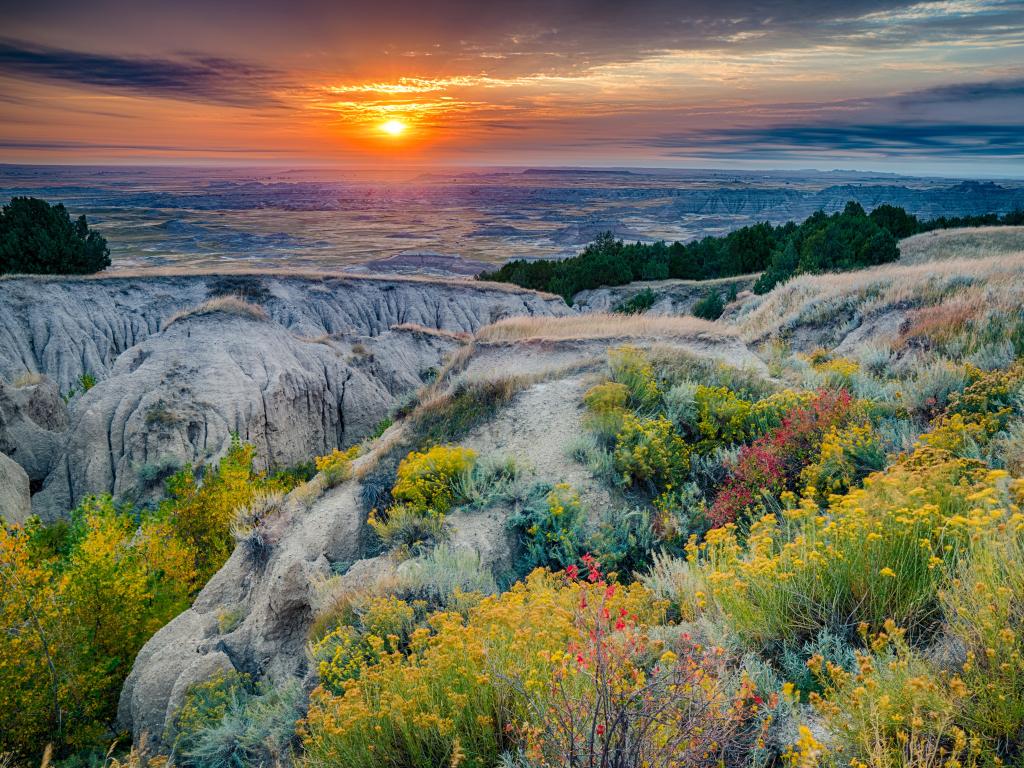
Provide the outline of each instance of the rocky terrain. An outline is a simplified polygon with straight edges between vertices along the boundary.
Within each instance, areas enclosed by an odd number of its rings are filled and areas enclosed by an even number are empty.
[[[711,291],[718,291],[723,299],[731,293],[739,293],[750,290],[757,279],[757,274],[740,277],[701,281],[683,280],[638,281],[621,286],[600,288],[581,291],[573,296],[573,307],[583,312],[610,312],[642,293],[650,290],[654,295],[654,304],[645,312],[657,315],[680,315],[691,314],[694,305]]]
[[[799,350],[823,346],[840,354],[864,355],[896,346],[934,289],[947,294],[946,302],[955,304],[965,273],[986,293],[995,311],[1010,301],[1024,274],[1022,259],[983,259],[973,264],[943,258],[941,248],[935,263],[888,266],[840,277],[829,275],[801,278],[765,296],[746,298],[718,324],[680,318],[658,322],[594,314],[593,323],[536,319],[486,326],[443,351],[454,352],[442,378],[432,384],[423,400],[450,397],[460,386],[515,381],[516,393],[508,405],[457,441],[484,456],[509,456],[526,467],[532,479],[570,483],[579,493],[592,521],[623,504],[622,496],[573,458],[574,442],[583,431],[583,395],[604,368],[609,347],[626,343],[653,354],[684,355],[719,362],[762,376],[769,372],[764,360],[774,342],[784,342]],[[309,666],[305,639],[323,601],[324,584],[335,593],[386,590],[411,562],[369,551],[364,480],[416,429],[414,417],[390,428],[355,464],[354,478],[334,488],[325,488],[320,477],[289,495],[266,529],[272,553],[261,562],[240,546],[188,610],[157,633],[144,647],[123,690],[119,721],[136,735],[164,733],[190,685],[223,671],[237,670],[278,685],[297,676],[314,685],[317,675]],[[451,546],[472,551],[483,566],[498,574],[508,569],[515,545],[508,537],[508,506],[500,505],[468,514],[457,512],[447,518]],[[680,280],[653,284],[666,293],[666,305],[649,311],[655,318],[669,313],[668,303],[689,303],[698,287]],[[577,304],[593,313],[645,286],[590,292]],[[220,617],[226,612],[242,617],[226,632]],[[895,352],[888,364],[899,366]]]
[[[272,553],[262,562],[241,546],[196,599],[191,609],[160,630],[141,650],[121,696],[119,720],[135,734],[164,734],[188,687],[219,672],[236,670],[279,685],[296,676],[315,681],[306,653],[308,631],[323,601],[324,585],[339,572],[331,591],[369,591],[393,581],[408,564],[369,551],[364,479],[415,429],[415,413],[411,421],[392,426],[355,465],[354,479],[333,488],[324,488],[320,477],[289,494],[265,532]],[[515,381],[517,391],[511,403],[457,442],[482,456],[515,458],[534,481],[569,482],[579,491],[594,522],[623,500],[572,457],[572,444],[582,432],[582,395],[605,364],[609,344],[628,343],[669,354],[689,354],[764,371],[764,364],[732,334],[713,331],[710,324],[682,319],[660,332],[635,331],[624,325],[614,334],[584,340],[555,337],[544,318],[539,318],[514,340],[496,340],[486,327],[462,349],[455,362],[431,389],[427,399],[448,397],[462,385]],[[450,547],[473,552],[482,565],[498,575],[509,570],[514,548],[506,524],[512,508],[502,503],[469,513],[449,515]],[[241,617],[237,625],[225,633],[220,617],[227,613]]]
[[[980,376],[1019,376],[1020,292],[1024,286],[1024,255],[1003,248],[996,256],[977,252],[979,232],[928,239],[907,261],[845,274],[802,275],[759,297],[746,292],[752,277],[698,284],[668,280],[577,295],[575,311],[549,296],[481,283],[257,274],[1,281],[0,500],[8,523],[32,513],[58,519],[88,492],[139,502],[155,499],[168,472],[186,463],[209,464],[225,453],[233,432],[255,448],[257,468],[285,467],[359,443],[361,453],[336,477],[323,470],[285,494],[261,496],[231,514],[260,510],[250,528],[231,528],[232,554],[187,605],[143,644],[120,691],[116,725],[153,752],[177,750],[177,718],[200,684],[244,675],[258,693],[298,690],[283,739],[295,746],[295,718],[344,700],[344,690],[325,693],[325,668],[375,663],[346,656],[343,642],[326,662],[312,646],[332,626],[364,621],[368,599],[415,603],[424,585],[442,592],[437,608],[463,617],[459,579],[472,577],[486,595],[523,578],[524,529],[513,522],[537,497],[553,520],[566,513],[551,503],[552,488],[571,488],[583,519],[576,535],[592,547],[602,526],[625,532],[606,552],[643,553],[642,568],[670,567],[651,553],[675,545],[673,570],[642,579],[645,590],[665,579],[683,611],[697,611],[693,590],[711,588],[682,554],[688,529],[644,545],[645,530],[618,526],[631,516],[654,509],[692,526],[691,505],[706,514],[751,448],[726,430],[749,428],[744,418],[841,390],[868,406],[871,420],[842,427],[885,446],[873,467],[895,469],[933,418],[937,408]],[[442,532],[403,542],[380,534],[381,500],[397,494],[396,467],[431,446],[473,453],[477,468],[452,479],[461,502],[438,516]],[[763,621],[724,641],[718,635],[733,617],[710,614],[655,630],[687,632],[711,642],[751,642],[741,663],[779,664],[758,635]],[[795,738],[798,715],[823,743],[837,739],[818,714],[796,703],[769,736],[779,755]],[[666,478],[630,482],[623,467],[669,460],[674,450],[686,455],[686,499]],[[709,286],[741,294],[717,323],[686,315]],[[593,392],[623,399],[611,450],[599,442],[601,407]],[[607,310],[648,287],[660,297],[645,314],[623,316]],[[1020,472],[1016,427],[992,439],[1003,466]],[[241,724],[230,716],[203,737],[235,739]],[[782,445],[789,426],[771,427],[755,445]],[[952,654],[941,635],[930,640],[927,659]],[[639,426],[642,438],[625,451],[629,422]],[[342,715],[321,733],[339,734],[351,725]],[[662,426],[688,439],[670,444],[657,437]],[[424,577],[437,551],[453,559]],[[510,476],[474,472],[481,467],[515,467]],[[701,454],[696,436],[706,430],[715,446]],[[301,736],[305,760],[312,760],[315,737]],[[615,373],[615,354],[634,361]]]
[[[6,383],[0,393],[0,445],[41,487],[32,499],[33,510],[47,520],[64,513],[87,493],[111,492],[124,497],[144,498],[172,470],[186,463],[200,465],[224,452],[233,433],[257,446],[261,467],[285,467],[363,438],[395,403],[429,378],[462,335],[508,315],[563,314],[569,311],[562,301],[500,286],[395,279],[214,275],[147,278],[56,280],[25,278],[0,280],[0,376],[10,382],[42,375],[46,381],[19,388]],[[189,310],[224,296],[240,301],[190,314]],[[70,394],[66,411],[58,393]],[[86,392],[83,377],[96,380]]]

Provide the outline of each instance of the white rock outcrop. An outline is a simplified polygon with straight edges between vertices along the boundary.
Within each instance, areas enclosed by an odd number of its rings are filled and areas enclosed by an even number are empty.
[[[465,281],[247,275],[69,279],[17,278],[0,281],[0,375],[11,381],[27,373],[43,373],[67,393],[85,373],[97,378],[95,387],[70,399],[70,418],[63,432],[23,425],[10,450],[32,479],[46,481],[32,500],[33,512],[48,520],[61,516],[86,494],[109,492],[127,498],[145,499],[176,466],[205,464],[225,452],[233,432],[256,446],[260,468],[288,466],[362,439],[399,399],[413,391],[441,365],[444,355],[459,343],[456,335],[515,314],[564,314],[570,311],[561,300],[522,290]],[[194,314],[171,321],[178,313],[224,295],[237,296],[258,307],[264,316],[228,311]],[[7,405],[6,390],[0,392],[0,414],[26,410]],[[15,434],[4,419],[0,435]]]

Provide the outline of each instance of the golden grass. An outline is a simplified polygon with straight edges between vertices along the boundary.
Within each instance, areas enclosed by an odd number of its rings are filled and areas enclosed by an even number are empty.
[[[981,259],[997,256],[1024,255],[1024,226],[993,226],[985,227],[937,230],[910,237],[900,242],[900,264],[915,264],[927,261],[954,259]]]
[[[269,318],[266,312],[261,307],[246,301],[239,296],[219,296],[208,300],[194,307],[179,311],[169,317],[163,324],[162,329],[166,329],[176,322],[191,317],[220,313],[244,317],[259,321],[267,321]]]
[[[424,326],[417,323],[405,322],[391,325],[389,330],[408,332],[455,340],[465,342],[471,339],[473,335],[463,332],[458,332]]]
[[[786,328],[812,324],[825,325],[852,311],[862,317],[889,309],[949,305],[982,307],[989,311],[1019,311],[1024,290],[1024,254],[1010,256],[999,255],[975,259],[951,259],[909,264],[899,263],[846,273],[800,276],[749,302],[733,323],[745,341],[761,340]]]
[[[591,339],[700,337],[707,340],[725,340],[735,337],[735,332],[718,324],[690,316],[625,315],[612,313],[591,313],[559,317],[520,316],[508,318],[481,328],[476,335],[476,341],[486,343],[496,343],[532,340],[580,340]]]
[[[43,382],[45,378],[43,374],[36,372],[32,372],[26,371],[18,376],[13,382],[13,386],[16,388],[20,388],[37,385]]]

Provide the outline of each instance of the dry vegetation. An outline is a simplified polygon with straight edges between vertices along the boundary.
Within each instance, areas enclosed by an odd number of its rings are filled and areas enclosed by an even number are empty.
[[[428,327],[418,323],[407,322],[391,325],[390,329],[394,331],[402,331],[462,341],[468,341],[472,338],[471,335],[463,332],[455,332],[437,328]]]
[[[908,264],[951,259],[978,259],[999,256],[1024,255],[1024,226],[992,226],[966,229],[937,230],[913,236],[900,242],[900,263]]]
[[[955,305],[973,308],[975,318],[981,313],[995,315],[1019,312],[1021,292],[1024,288],[1024,255],[968,259],[952,259],[914,264],[897,264],[848,273],[800,276],[747,304],[734,322],[744,340],[755,341],[803,325],[825,326],[852,312],[862,317],[896,308],[905,309]]]
[[[688,316],[661,316],[594,313],[561,317],[512,317],[497,322],[480,329],[476,336],[476,341],[496,343],[530,340],[562,340],[591,339],[700,337],[712,340],[723,340],[735,336],[734,332],[715,323]]]
[[[13,382],[14,387],[21,388],[38,385],[44,381],[45,377],[41,374],[37,372],[24,372],[16,378]]]
[[[171,315],[162,326],[164,330],[176,322],[190,317],[221,313],[244,317],[259,321],[266,321],[270,319],[264,309],[238,296],[219,296],[208,300],[194,307],[182,310]]]

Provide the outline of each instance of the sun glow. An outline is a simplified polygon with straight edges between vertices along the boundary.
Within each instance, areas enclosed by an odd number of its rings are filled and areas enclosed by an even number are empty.
[[[405,132],[408,126],[399,120],[392,119],[385,122],[380,125],[380,130],[390,135],[395,137],[399,136]]]

